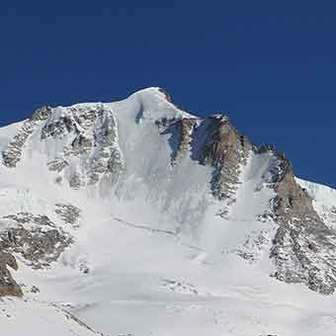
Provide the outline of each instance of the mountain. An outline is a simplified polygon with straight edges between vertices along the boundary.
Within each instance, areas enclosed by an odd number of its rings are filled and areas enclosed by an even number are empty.
[[[256,146],[236,129],[228,116],[218,114],[203,118],[188,113],[175,106],[168,94],[160,88],[148,88],[135,93],[125,100],[111,103],[87,103],[64,107],[41,107],[29,119],[0,129],[0,329],[5,336],[40,335],[59,336],[78,335],[131,336],[200,335],[215,336],[224,335],[245,336],[336,335],[335,315],[336,259],[336,190],[299,179],[287,157],[271,146]]]

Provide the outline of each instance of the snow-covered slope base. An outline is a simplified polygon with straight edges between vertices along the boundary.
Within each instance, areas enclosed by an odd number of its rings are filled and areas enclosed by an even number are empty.
[[[107,104],[95,103],[38,110],[31,120],[0,129],[0,149],[4,152],[0,170],[0,249],[15,256],[19,265],[18,271],[10,272],[24,294],[20,298],[4,297],[0,302],[0,334],[8,336],[37,335],[70,335],[187,336],[264,336],[268,335],[287,336],[336,335],[335,309],[336,301],[333,295],[325,296],[311,290],[305,274],[291,284],[279,281],[279,257],[270,257],[274,237],[283,218],[279,220],[281,212],[289,209],[274,205],[277,196],[284,194],[279,178],[284,168],[278,156],[271,150],[257,150],[228,124],[226,117],[216,116],[201,120],[176,108],[159,89],[153,88],[138,92],[124,101]],[[332,231],[336,202],[335,191],[298,180],[312,198],[314,209]]]
[[[25,299],[25,300],[7,298],[0,301],[1,313],[1,335],[30,335],[71,336],[75,335],[92,336],[96,336],[101,335],[79,320],[73,315],[62,308],[55,305],[38,301]]]

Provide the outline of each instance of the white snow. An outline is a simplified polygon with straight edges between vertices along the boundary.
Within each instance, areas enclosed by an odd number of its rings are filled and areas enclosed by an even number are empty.
[[[14,335],[36,335],[65,336],[81,335],[82,336],[93,336],[98,334],[90,328],[78,321],[73,315],[69,313],[63,308],[56,305],[43,302],[33,299],[27,299],[23,300],[12,298],[5,298],[0,301],[0,327],[1,335],[11,336]]]
[[[301,179],[297,179],[298,183],[306,190],[313,200],[313,204],[314,208],[326,224],[333,228],[336,228],[336,190],[326,186],[311,182]]]

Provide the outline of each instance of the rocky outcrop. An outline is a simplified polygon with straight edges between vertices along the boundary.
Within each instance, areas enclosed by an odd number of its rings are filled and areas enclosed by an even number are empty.
[[[71,204],[68,204],[58,203],[54,206],[56,206],[55,212],[62,220],[64,222],[73,226],[74,227],[78,227],[78,223],[81,212],[81,210],[75,206]]]
[[[62,159],[54,159],[56,160],[49,161],[47,164],[50,171],[58,172],[59,173],[63,171],[69,164],[68,162]]]
[[[52,108],[48,106],[36,110],[30,119],[25,121],[9,144],[7,148],[2,154],[3,164],[9,168],[15,168],[22,157],[24,148],[31,135],[41,127],[41,132],[40,137],[42,141],[47,141],[51,139],[58,139],[60,145],[62,145],[59,152],[54,152],[47,163],[49,170],[58,174],[57,181],[62,181],[65,176],[71,188],[77,189],[87,185],[92,185],[96,184],[105,176],[110,178],[114,181],[118,179],[124,168],[123,156],[120,149],[118,141],[118,132],[117,121],[111,110],[107,109],[103,104],[91,104],[86,105],[77,105],[67,108]],[[69,167],[70,163],[77,157],[84,164],[77,171],[76,167]]]
[[[162,134],[170,134],[169,142],[172,151],[171,154],[171,165],[174,166],[178,164],[184,157],[186,157],[191,150],[191,146],[193,139],[193,131],[195,126],[197,125],[198,119],[194,118],[183,118],[170,120],[165,119],[155,122]]]
[[[77,190],[84,186],[84,184],[83,180],[82,175],[76,172],[72,172],[69,179],[69,186],[73,189],[77,189]]]
[[[116,181],[120,176],[125,167],[122,153],[119,144],[119,138],[117,121],[113,113],[109,112],[102,115],[98,118],[94,135],[95,145],[96,149],[90,159],[89,184],[96,184],[102,176],[109,176],[112,180]]]
[[[53,109],[49,106],[43,106],[35,111],[30,119],[32,121],[44,121],[48,119],[51,114],[52,110]]]
[[[30,213],[20,213],[3,217],[4,220],[9,222],[8,228],[0,233],[0,250],[18,254],[22,256],[27,264],[36,269],[48,266],[53,262],[57,260],[61,254],[72,242],[72,237],[61,229],[46,216],[42,215],[34,215]]]
[[[57,173],[66,172],[70,163],[73,158],[78,158],[84,163],[80,170],[77,171],[72,168],[69,174],[69,184],[71,188],[78,189],[86,185],[93,185],[98,183],[104,175],[114,180],[118,179],[124,167],[122,155],[118,141],[118,131],[116,119],[111,111],[105,108],[103,104],[97,104],[90,106],[75,106],[61,110],[56,108],[53,116],[44,126],[41,134],[41,140],[46,140],[51,138],[64,139],[69,139],[68,143],[65,141],[62,151],[58,153],[56,157],[48,163],[49,169]]]
[[[77,133],[81,132],[72,115],[73,114],[64,114],[59,112],[60,107],[55,109],[52,109],[51,114],[52,117],[47,120],[43,127],[41,131],[41,139],[44,140],[51,137],[56,138],[62,138],[72,132]]]
[[[34,131],[39,125],[42,122],[46,120],[49,116],[51,112],[51,108],[46,106],[35,111],[30,119],[24,122],[22,126],[18,130],[16,134],[12,140],[9,144],[6,150],[2,152],[2,157],[4,165],[10,168],[15,168],[21,159],[23,152],[24,147],[27,141]]]
[[[20,287],[13,278],[11,274],[8,269],[8,267],[12,268],[13,270],[17,270],[18,266],[15,257],[11,254],[0,251],[0,297],[3,296],[18,296],[18,297],[22,296],[22,291]]]
[[[245,164],[252,148],[251,144],[247,138],[239,133],[233,126],[227,116],[220,115],[216,115],[205,121],[207,124],[207,133],[209,135],[203,148],[203,152],[202,163],[212,165],[215,169],[212,179],[211,184],[213,194],[220,200],[229,199],[233,200],[239,182],[239,178],[241,171],[241,166]]]
[[[304,283],[311,289],[319,292],[323,294],[330,294],[334,292],[336,285],[336,232],[332,229],[326,226],[313,208],[312,199],[302,187],[296,182],[292,168],[288,160],[283,155],[278,155],[279,165],[278,174],[274,176],[274,189],[277,195],[273,200],[274,219],[279,226],[273,241],[273,245],[271,251],[271,257],[276,267],[273,277],[291,283]]]
[[[218,199],[229,203],[234,201],[237,188],[240,182],[241,167],[247,163],[247,159],[254,148],[248,139],[237,131],[232,124],[227,116],[223,115],[214,115],[205,119],[201,119],[193,117],[183,117],[179,119],[163,119],[156,122],[161,134],[170,134],[169,143],[172,151],[171,156],[171,161],[172,167],[176,165],[189,153],[191,159],[199,162],[204,165],[209,165],[214,168],[211,181],[211,189],[214,196]]]
[[[26,121],[18,130],[16,134],[12,140],[9,144],[7,149],[2,152],[2,157],[4,165],[9,168],[15,168],[19,161],[21,160],[23,148],[25,146],[26,142],[31,134],[33,133],[34,129],[34,124],[30,121]]]
[[[193,129],[197,122],[197,119],[193,118],[182,118],[178,123],[179,133],[179,137],[178,142],[179,142],[176,154],[173,160],[176,162],[180,161],[189,151],[193,138],[192,139]]]

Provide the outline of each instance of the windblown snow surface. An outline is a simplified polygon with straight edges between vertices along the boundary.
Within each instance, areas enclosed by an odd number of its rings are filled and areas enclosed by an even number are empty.
[[[277,225],[270,219],[263,222],[256,219],[259,214],[267,212],[273,192],[265,186],[262,178],[272,162],[271,154],[251,156],[241,175],[241,183],[236,196],[236,201],[225,218],[217,215],[224,205],[212,196],[209,187],[211,168],[193,161],[188,155],[174,167],[170,163],[172,149],[169,143],[170,134],[158,136],[152,121],[164,117],[170,118],[184,113],[166,101],[155,88],[138,92],[122,102],[104,104],[118,120],[119,134],[118,142],[127,166],[123,176],[116,185],[107,181],[77,190],[70,189],[67,184],[55,183],[55,177],[44,163],[59,150],[57,142],[42,143],[36,130],[26,145],[22,159],[14,170],[0,166],[0,216],[21,212],[45,214],[60,226],[71,232],[75,241],[61,256],[60,260],[46,269],[34,270],[23,262],[18,255],[19,270],[12,275],[24,290],[23,298],[3,298],[0,302],[0,336],[48,335],[53,336],[81,335],[142,336],[263,336],[270,335],[285,336],[336,335],[336,300],[334,296],[323,296],[308,289],[300,284],[286,284],[269,276],[273,268],[269,256],[269,247]],[[320,214],[336,205],[336,192],[326,187],[300,180],[314,198],[314,205]],[[81,209],[78,226],[71,228],[65,226],[55,212],[56,203],[69,203]],[[0,149],[5,148],[21,123],[0,129]],[[239,253],[252,253],[252,261],[241,258]],[[260,246],[253,243],[261,232],[264,238]],[[59,114],[66,113],[67,108],[58,107]],[[39,287],[39,292],[30,291],[33,286]],[[96,104],[80,104],[85,108]]]

